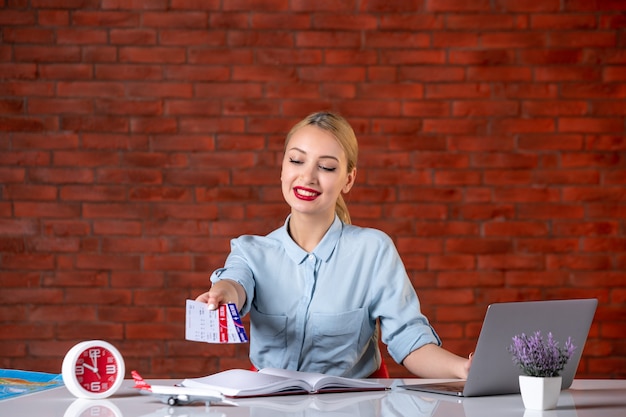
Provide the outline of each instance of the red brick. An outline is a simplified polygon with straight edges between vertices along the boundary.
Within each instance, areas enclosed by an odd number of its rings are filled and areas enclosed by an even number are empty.
[[[71,339],[78,340],[103,339],[115,343],[116,340],[120,340],[124,338],[124,329],[122,324],[116,323],[109,323],[97,322],[93,323],[87,322],[81,323],[73,323],[57,325],[56,330],[57,336],[59,340],[66,340]],[[92,297],[96,297],[96,295],[92,295]]]
[[[444,29],[444,18],[448,16],[441,14],[411,13],[405,14],[384,14],[380,16],[380,28],[386,30],[423,30]],[[403,2],[400,4],[410,4],[407,2]],[[393,4],[397,7],[397,2]]]
[[[4,342],[0,341],[0,355],[4,358],[18,358],[27,356],[26,343],[22,343],[15,341]],[[7,308],[0,308],[0,315],[8,320],[15,321],[20,320],[21,317],[17,317],[17,309],[9,307]],[[24,313],[23,317],[27,316]]]
[[[554,99],[558,97],[558,91],[555,85],[549,84],[517,84],[507,85],[503,93],[509,98],[532,99]]]
[[[598,254],[600,255],[585,255],[578,254],[574,255],[548,255],[546,258],[546,264],[548,269],[561,269],[584,270],[607,270],[611,269],[612,261],[609,256]]]
[[[37,132],[54,131],[59,128],[59,123],[57,117],[34,117],[24,116],[2,117],[0,115],[0,132],[16,131],[31,132]]]
[[[594,115],[623,116],[626,116],[626,109],[618,103],[614,102],[599,102],[594,105],[593,112]]]
[[[477,185],[482,183],[482,177],[480,173],[475,171],[466,171],[450,170],[444,171],[440,170],[439,172],[435,173],[434,180],[434,184],[441,185],[458,185],[460,186]]]
[[[510,252],[512,247],[511,242],[507,240],[499,239],[460,238],[451,238],[446,240],[445,248],[446,252],[455,253],[481,254],[502,253]]]
[[[155,45],[157,42],[157,31],[153,29],[143,28],[121,28],[123,29],[112,28],[109,32],[110,43],[121,45]]]
[[[100,29],[72,29],[68,28],[66,29],[58,29],[56,32],[56,43],[62,45],[80,45],[87,44],[91,45],[96,44],[106,44],[108,41],[108,34],[106,30]]]
[[[528,154],[515,154],[500,152],[496,153],[485,153],[479,154],[473,157],[471,164],[473,166],[488,168],[524,169],[533,169],[537,168],[538,162],[538,158],[536,155]]]
[[[452,272],[446,271],[438,273],[437,286],[443,288],[449,288],[473,286],[488,287],[501,287],[504,283],[504,272],[488,271],[483,272],[469,271]]]
[[[588,271],[584,272],[580,271],[573,274],[574,275],[570,278],[571,283],[582,290],[591,288],[595,289],[599,287],[624,287],[626,280],[626,275],[618,272],[604,271]],[[602,310],[598,313],[602,316]]]
[[[7,99],[9,100],[0,100],[0,113],[11,114],[21,114],[24,110],[24,105],[23,101],[19,100],[13,100]]]
[[[71,306],[64,305],[60,306],[34,306],[29,313],[29,319],[43,323],[48,322],[69,321],[67,322],[78,321],[95,321],[97,318],[95,307],[87,306]]]
[[[252,52],[248,49],[212,48],[207,48],[197,47],[191,49],[188,53],[188,57],[187,62],[193,64],[227,65],[237,65],[251,64],[254,60]]]
[[[125,325],[125,331],[124,333],[125,339],[132,340],[168,340],[172,338],[172,336],[178,335],[182,338],[184,334],[184,326],[181,324],[155,323],[130,323]],[[177,363],[181,360],[178,358]]]
[[[461,207],[454,207],[452,213],[455,218],[480,220],[493,219],[499,219],[512,218],[514,215],[514,209],[512,205],[482,204],[465,204]]]
[[[548,238],[544,239],[536,238],[526,238],[517,240],[517,248],[523,252],[534,253],[565,253],[577,250],[579,246],[578,240],[574,238],[569,239],[563,238]]]
[[[494,122],[493,131],[500,134],[521,133],[545,133],[556,132],[555,120],[546,118],[536,118],[531,121],[528,119],[522,119],[510,118],[508,119],[503,119]]]
[[[337,47],[348,48],[352,48],[360,46],[361,39],[358,32],[340,31],[326,31],[320,30],[318,31],[297,32],[295,38],[295,46],[301,48],[324,47],[331,44]]]
[[[402,115],[410,117],[450,117],[450,106],[444,102],[438,101],[427,101],[413,101],[404,103],[402,109]],[[428,141],[436,143],[436,140]],[[415,141],[415,138],[411,138],[412,141]],[[479,142],[478,140],[473,142]]]
[[[143,260],[143,267],[149,271],[153,270],[160,271],[191,271],[192,261],[191,257],[184,255],[168,255],[148,256],[144,255]]]
[[[571,117],[562,117],[559,121],[558,130],[562,132],[594,133],[606,133],[611,132],[615,133],[624,131],[624,122],[623,118],[593,118],[587,117],[585,118],[581,117],[577,118]]]
[[[428,270],[437,271],[463,270],[465,271],[475,269],[475,264],[476,262],[474,257],[470,255],[430,255],[428,258]]]
[[[365,45],[369,48],[386,48],[397,49],[399,45],[406,48],[428,48],[430,45],[430,35],[425,33],[413,32],[408,31],[404,32],[397,31],[391,32],[382,32],[366,32],[365,37]]]
[[[480,42],[483,47],[488,49],[493,48],[501,49],[502,48],[535,48],[539,47],[544,48],[549,44],[548,35],[540,32],[527,32],[523,33],[513,32],[490,32],[483,34],[480,38]]]
[[[601,252],[624,251],[626,247],[626,239],[619,237],[585,237],[583,244],[583,250],[590,252]]]
[[[95,45],[97,46],[88,45],[82,47],[83,53],[83,61],[88,62],[98,63],[107,62],[118,62],[117,48],[112,46],[103,46]]]
[[[152,80],[159,80],[163,79],[163,70],[158,64],[119,64],[97,64],[95,67],[95,78],[102,80],[139,80],[143,81]]]
[[[522,170],[513,170],[509,171],[505,170],[488,170],[483,175],[483,180],[486,185],[519,185],[527,184],[531,182],[532,174],[530,171]]]
[[[49,45],[43,46],[34,46],[30,45],[26,46],[16,46],[14,48],[14,52],[15,60],[19,62],[79,62],[81,59],[81,49],[77,46],[53,46]]]
[[[469,100],[465,101],[457,101],[453,103],[452,115],[456,117],[468,117],[504,116],[513,116],[520,113],[519,104],[513,101],[504,101]]]
[[[210,17],[210,27],[231,28],[235,27],[240,28],[271,29],[280,28],[283,30],[305,30],[311,28],[311,18],[306,14],[286,14],[258,11],[253,14],[245,13],[225,13],[227,14],[212,13]]]
[[[169,2],[172,9],[179,10],[220,10],[220,6],[221,4],[219,0],[173,0]],[[156,3],[159,6],[154,9],[165,9],[167,2],[160,1]],[[128,7],[126,2],[122,0],[118,0],[124,7]],[[145,7],[142,3],[138,7]]]
[[[539,272],[535,271],[531,272],[518,272],[510,271],[505,273],[505,279],[507,286],[518,287],[562,287],[567,283],[569,272],[565,271],[549,271]]]
[[[547,236],[549,231],[548,227],[545,223],[537,222],[523,222],[519,221],[517,222],[511,221],[505,222],[499,221],[497,222],[492,222],[484,224],[484,236],[491,236]]]
[[[577,170],[563,171],[554,170],[534,171],[534,183],[539,184],[597,184],[599,181],[599,173],[595,170],[587,169],[589,170]]]
[[[481,28],[484,30],[497,30],[514,29],[516,20],[515,15],[508,15],[502,14],[498,15],[486,14],[473,14],[452,14],[448,15],[446,21],[448,29],[455,30],[473,30],[477,28]]]
[[[626,137],[618,135],[590,135],[587,141],[587,148],[593,150],[604,150],[608,151],[615,150],[620,150],[626,149]]]
[[[579,205],[569,204],[545,204],[540,204],[525,205],[518,208],[518,217],[524,219],[551,219],[555,218],[580,219],[584,217],[585,213],[584,208]]]
[[[500,151],[511,151],[516,146],[512,138],[508,138],[485,136],[456,136],[448,138],[447,142],[448,144],[447,149],[451,151],[477,152]]]
[[[415,51],[394,50],[386,49],[380,52],[380,63],[383,65],[392,65],[396,66],[405,65],[436,65],[445,63],[445,51],[441,49],[422,49]]]
[[[572,85],[567,89],[562,92],[563,97],[570,98],[601,99],[621,99],[626,98],[626,85],[620,84],[612,85],[614,84],[594,83],[578,83]]]
[[[3,324],[4,331],[0,334],[0,340],[34,340],[51,339],[54,334],[54,327],[49,325],[49,323],[36,324],[32,324],[29,326],[22,326],[18,324],[11,324]]]
[[[596,187],[568,187],[563,190],[563,201],[595,201],[599,200],[608,201],[620,201],[625,199],[625,192],[622,186],[612,186],[610,187],[604,187],[600,188]]]
[[[429,99],[448,99],[455,98],[453,99],[485,98],[491,96],[490,88],[486,84],[466,83],[453,83],[449,84],[437,84],[427,85],[425,89],[425,97]]]
[[[566,48],[560,49],[534,49],[529,49],[519,50],[520,61],[527,64],[542,65],[550,65],[555,64],[559,65],[574,64],[580,64],[583,59],[583,54],[581,50],[577,49],[570,49]]]
[[[606,48],[617,47],[617,39],[614,33],[606,32],[596,32],[582,31],[578,32],[572,31],[562,32],[551,33],[549,36],[550,45],[556,48],[583,48],[587,47]]]
[[[497,0],[497,8],[499,11],[514,12],[535,12],[558,11],[561,9],[559,0],[548,0],[544,1],[540,0],[527,0],[523,2],[519,2],[512,0]]]
[[[408,187],[399,191],[398,201],[437,202],[454,202],[461,201],[462,198],[460,192],[456,189],[444,187],[438,188]]]
[[[426,11],[431,12],[472,12],[489,11],[491,7],[489,0],[479,0],[468,2],[461,0],[442,0],[438,1],[430,1],[426,3]]]
[[[76,10],[71,15],[71,21],[74,26],[89,26],[112,27],[135,27],[140,25],[140,16],[137,14],[129,12],[111,11],[94,11]]]
[[[531,270],[539,270],[544,268],[544,260],[542,255],[524,254],[503,254],[499,255],[482,255],[478,257],[477,269],[481,270],[485,269],[512,270],[518,269]]]
[[[597,20],[593,15],[570,14],[539,14],[537,15],[531,16],[531,25],[532,29],[561,30],[590,29],[595,29],[598,25]]]

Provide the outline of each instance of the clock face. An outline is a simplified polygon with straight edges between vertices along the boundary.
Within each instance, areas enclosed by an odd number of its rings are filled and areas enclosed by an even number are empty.
[[[68,390],[77,397],[95,399],[108,397],[118,390],[123,381],[125,370],[124,361],[120,353],[114,346],[107,342],[99,340],[80,342],[70,349],[63,360],[62,373],[64,382]]]
[[[119,371],[117,360],[111,351],[104,347],[100,346],[93,346],[87,348],[80,352],[76,361],[75,372],[76,378],[85,390],[95,393],[100,393],[111,389],[116,381]]]

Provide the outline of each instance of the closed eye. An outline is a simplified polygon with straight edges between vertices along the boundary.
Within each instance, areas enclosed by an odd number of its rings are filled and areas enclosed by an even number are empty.
[[[289,162],[294,164],[299,165],[303,164],[303,162],[292,158],[289,158]]]
[[[318,166],[318,167],[323,170],[329,172],[333,172],[337,169],[334,167],[328,167],[321,165]]]

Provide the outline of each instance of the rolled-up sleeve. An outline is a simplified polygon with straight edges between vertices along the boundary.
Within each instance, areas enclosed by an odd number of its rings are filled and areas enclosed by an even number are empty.
[[[412,285],[399,255],[390,238],[383,234],[378,234],[380,247],[376,251],[376,261],[373,265],[376,272],[373,276],[372,289],[373,308],[372,315],[380,317],[382,340],[387,346],[390,354],[397,363],[401,363],[411,352],[427,344],[441,345],[441,340],[425,316],[421,312],[419,299]]]
[[[247,245],[245,243],[251,239],[247,236],[243,236],[236,239],[231,240],[231,252],[228,257],[223,268],[219,268],[212,273],[210,279],[213,284],[225,279],[231,280],[237,282],[244,288],[246,295],[246,301],[240,311],[240,315],[245,315],[250,311],[255,285],[254,273],[251,267],[251,263],[244,249]]]

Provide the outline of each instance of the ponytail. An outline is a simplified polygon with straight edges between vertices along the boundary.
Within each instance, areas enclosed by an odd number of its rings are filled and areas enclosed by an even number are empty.
[[[342,195],[339,195],[339,196],[336,202],[335,208],[335,212],[342,221],[346,224],[351,224],[351,219],[347,205]]]

